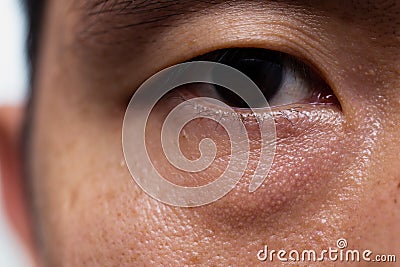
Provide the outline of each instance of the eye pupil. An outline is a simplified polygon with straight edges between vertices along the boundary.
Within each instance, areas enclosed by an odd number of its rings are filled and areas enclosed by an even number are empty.
[[[279,89],[283,79],[284,73],[283,65],[277,62],[258,59],[245,59],[237,63],[234,67],[242,72],[248,76],[260,89],[263,93],[267,100],[274,96]]]
[[[282,83],[284,76],[284,68],[281,54],[278,52],[262,49],[248,48],[250,49],[227,49],[215,51],[197,58],[194,60],[200,60],[217,62],[228,65],[240,71],[249,77],[260,89],[268,101],[277,93]],[[241,108],[247,108],[248,106],[240,97],[228,89],[216,85],[216,89],[221,98],[222,98],[230,105]]]

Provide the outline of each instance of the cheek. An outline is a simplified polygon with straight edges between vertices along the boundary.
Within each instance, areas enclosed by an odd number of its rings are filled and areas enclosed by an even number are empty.
[[[290,109],[273,113],[276,129],[276,149],[273,163],[270,169],[262,170],[266,180],[259,189],[252,193],[249,192],[249,185],[260,160],[260,129],[255,117],[249,116],[242,117],[242,121],[245,127],[244,131],[231,132],[235,135],[244,135],[249,142],[248,149],[243,144],[237,155],[232,155],[232,146],[237,144],[232,143],[226,130],[218,123],[222,120],[221,114],[211,108],[201,112],[214,113],[214,120],[208,119],[197,119],[187,124],[179,134],[180,151],[187,159],[194,160],[200,158],[199,145],[204,138],[212,139],[217,150],[215,159],[206,170],[195,172],[187,172],[175,167],[166,157],[161,142],[161,129],[166,117],[176,103],[167,100],[158,104],[150,117],[147,127],[146,142],[149,156],[155,169],[160,173],[162,177],[175,184],[183,186],[201,186],[212,182],[219,178],[229,166],[229,162],[234,157],[241,157],[249,152],[249,159],[243,172],[234,173],[241,177],[236,187],[223,198],[203,209],[204,213],[209,213],[204,219],[225,224],[234,223],[238,220],[245,220],[247,225],[265,223],[265,218],[281,210],[288,210],[295,205],[303,205],[313,197],[327,197],[342,186],[354,186],[356,177],[349,173],[349,169],[355,172],[364,173],[363,165],[356,161],[357,154],[362,152],[365,132],[358,132],[349,125],[342,114],[333,108],[303,106],[301,109]],[[222,119],[229,120],[228,115]]]
[[[140,201],[135,202],[142,193],[134,184],[124,164],[121,146],[121,130],[124,108],[118,103],[104,99],[93,100],[94,96],[84,94],[85,90],[78,86],[74,87],[77,91],[62,92],[51,87],[37,99],[31,145],[30,163],[32,170],[32,186],[37,224],[36,233],[42,242],[39,248],[51,266],[92,266],[99,262],[112,266],[113,260],[112,254],[122,254],[122,246],[116,244],[114,238],[119,239],[132,230],[121,225],[123,220],[133,220],[137,213],[136,208]],[[104,256],[92,258],[94,252]]]

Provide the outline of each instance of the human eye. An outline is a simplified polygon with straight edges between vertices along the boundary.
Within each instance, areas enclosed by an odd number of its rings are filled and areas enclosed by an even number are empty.
[[[339,102],[333,92],[324,80],[311,66],[288,54],[272,50],[248,47],[220,49],[197,56],[181,64],[174,65],[150,77],[138,90],[130,101],[124,121],[124,136],[125,147],[139,147],[139,143],[130,143],[130,139],[138,140],[147,139],[149,147],[159,147],[151,149],[143,147],[125,154],[128,165],[145,159],[148,152],[150,161],[145,160],[143,169],[131,169],[133,178],[149,180],[144,190],[157,199],[168,204],[185,207],[190,207],[208,204],[225,195],[227,191],[216,193],[221,188],[235,189],[231,181],[238,181],[246,172],[253,172],[246,178],[251,180],[249,191],[252,192],[259,188],[269,175],[269,169],[277,166],[272,166],[275,149],[287,149],[294,156],[294,150],[299,143],[306,150],[297,152],[300,158],[307,156],[310,138],[320,145],[335,137],[335,126],[340,128],[343,123]],[[245,97],[218,81],[217,75],[221,75],[221,66],[225,66],[223,77],[234,80],[234,75],[241,73],[246,76],[258,87],[258,91],[248,91]],[[249,99],[264,98],[269,104],[255,108]],[[316,165],[320,160],[315,157],[306,164]],[[193,186],[193,190],[175,185],[182,183]],[[200,73],[212,79],[193,78],[198,76],[193,73]],[[214,186],[222,179],[230,186]],[[146,175],[143,171],[153,169],[162,170]],[[329,138],[320,138],[318,132],[325,132]],[[207,68],[192,67],[197,63]],[[220,196],[211,200],[207,196]],[[302,169],[302,164],[297,164],[296,168]],[[148,114],[149,119],[143,118],[143,114]],[[313,170],[309,170],[310,176],[314,175]],[[250,168],[247,164],[257,164]],[[243,83],[238,87],[247,87]],[[137,124],[145,120],[146,124]],[[176,195],[179,201],[174,203]],[[140,185],[143,180],[136,180]],[[161,193],[165,198],[159,198]],[[173,183],[166,183],[165,179]],[[238,71],[234,73],[230,69]]]
[[[225,64],[238,70],[249,77],[258,87],[261,91],[271,107],[275,107],[296,104],[332,105],[339,106],[338,100],[326,82],[308,65],[292,56],[281,52],[257,48],[232,48],[230,49],[220,49],[194,58],[193,61],[210,61]],[[212,95],[220,100],[233,107],[240,108],[249,107],[244,100],[230,90],[221,86],[214,86],[215,90]],[[203,84],[191,89],[199,96],[207,96],[207,88],[210,95],[210,85]]]
[[[279,198],[293,198],[309,184],[331,175],[331,168],[319,168],[322,162],[331,161],[338,165],[345,164],[338,151],[345,139],[343,132],[345,121],[340,103],[336,94],[340,91],[331,89],[332,79],[326,77],[327,70],[320,70],[324,65],[317,55],[305,55],[301,42],[279,47],[278,41],[265,38],[257,45],[255,39],[246,44],[238,41],[236,46],[225,40],[217,46],[212,46],[209,41],[201,41],[189,51],[182,48],[180,54],[164,56],[175,59],[166,68],[151,75],[135,92],[128,107],[124,121],[137,121],[138,115],[150,113],[144,132],[146,136],[136,135],[133,129],[144,128],[139,125],[129,126],[133,130],[123,136],[134,136],[134,140],[146,139],[146,145],[152,148],[140,154],[133,150],[126,163],[139,162],[146,158],[147,152],[150,160],[143,169],[133,170],[132,177],[152,181],[148,184],[157,185],[156,189],[149,185],[145,192],[158,192],[150,195],[157,199],[159,191],[168,196],[165,204],[197,206],[196,193],[187,194],[179,204],[173,202],[175,193],[169,184],[197,188],[210,185],[223,178],[226,173],[231,173],[229,180],[238,181],[242,177],[250,184],[242,199],[252,198],[247,192],[258,189],[256,202],[260,205],[264,202],[263,195]],[[217,63],[231,68],[246,76],[257,86],[257,92],[248,90],[247,98],[264,98],[268,104],[262,108],[256,108],[245,98],[230,88],[211,81],[222,73],[214,70],[211,63],[205,74],[208,78],[197,81],[189,82],[183,77],[192,75],[189,68],[170,76],[163,76],[172,69],[186,67],[195,62]],[[138,91],[143,95],[157,95],[162,92],[159,100],[134,98]],[[201,168],[180,168],[196,161],[205,163]],[[154,168],[160,176],[154,174],[155,179],[150,179],[148,174],[141,171]],[[170,87],[170,82],[178,77],[186,82]],[[213,140],[204,146],[203,140]],[[168,138],[164,138],[164,133],[169,131]],[[229,79],[234,77],[227,75],[221,75]],[[156,103],[153,110],[148,106]],[[229,197],[222,202],[231,202]],[[254,183],[256,177],[263,177]],[[175,165],[179,161],[185,165]],[[212,159],[203,156],[208,154]],[[136,104],[136,108],[129,109]],[[159,86],[147,86],[151,84]],[[201,193],[197,195],[209,195]],[[211,203],[206,201],[200,203]]]

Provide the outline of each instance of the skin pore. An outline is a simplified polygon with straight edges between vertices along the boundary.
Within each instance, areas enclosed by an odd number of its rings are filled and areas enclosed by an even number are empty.
[[[314,249],[318,251],[336,246],[338,238],[346,238],[351,249],[368,249],[377,254],[400,254],[400,208],[400,156],[400,79],[400,6],[398,1],[136,1],[59,1],[49,0],[46,9],[35,79],[29,137],[25,166],[33,199],[26,205],[34,211],[34,230],[38,243],[34,251],[48,266],[174,266],[178,265],[251,266],[259,263],[256,253],[266,245],[272,249]],[[295,57],[309,65],[326,81],[340,102],[340,106],[311,105],[306,103],[274,107],[278,142],[274,163],[263,187],[251,194],[247,193],[250,175],[256,163],[257,133],[250,118],[245,121],[247,131],[252,135],[251,159],[247,170],[236,188],[221,200],[199,208],[178,208],[162,204],[145,194],[133,181],[124,161],[121,140],[122,122],[127,105],[136,88],[153,74],[164,68],[216,50],[227,48],[259,48],[279,51]],[[220,147],[216,161],[210,169],[197,175],[179,174],[166,162],[158,144],[160,124],[168,112],[171,100],[159,103],[149,126],[150,154],[157,162],[159,168],[172,181],[186,185],[213,180],[228,162],[226,133],[214,123],[204,120],[186,126],[187,139],[181,139],[183,153],[190,158],[198,157],[197,145],[202,138],[211,136]],[[346,266],[328,261],[314,264],[320,266]],[[21,179],[20,174],[4,175],[3,180]],[[293,266],[312,266],[308,261]],[[280,266],[281,262],[272,262],[270,266]]]

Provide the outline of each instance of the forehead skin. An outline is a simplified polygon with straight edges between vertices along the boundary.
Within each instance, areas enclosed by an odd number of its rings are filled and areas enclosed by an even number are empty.
[[[399,152],[400,146],[400,52],[400,5],[398,1],[132,1],[81,1],[49,1],[47,9],[37,68],[28,164],[37,222],[38,251],[50,266],[113,266],[240,265],[257,265],[256,253],[266,244],[275,249],[324,249],[335,246],[337,239],[345,237],[352,248],[369,249],[377,253],[399,254],[400,215],[398,203],[400,188]],[[135,89],[152,74],[164,68],[213,50],[231,47],[257,47],[281,51],[297,57],[314,66],[332,88],[341,102],[342,113],[336,113],[335,121],[319,119],[305,134],[299,133],[292,138],[282,138],[269,182],[252,196],[246,194],[249,177],[245,176],[234,191],[221,201],[200,208],[184,209],[164,205],[147,196],[133,181],[124,163],[121,141],[122,121],[127,104]],[[296,174],[302,178],[299,183],[293,183]],[[321,266],[337,266],[325,261]],[[301,164],[302,156],[307,164]]]

